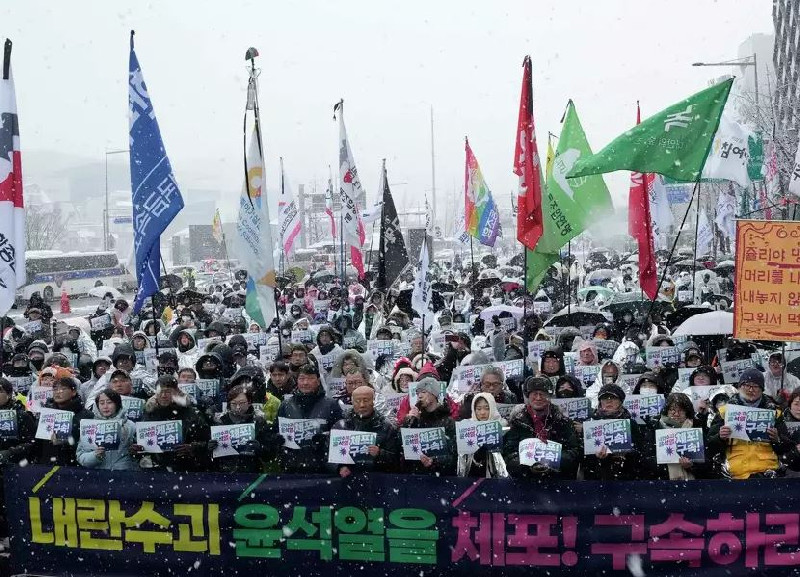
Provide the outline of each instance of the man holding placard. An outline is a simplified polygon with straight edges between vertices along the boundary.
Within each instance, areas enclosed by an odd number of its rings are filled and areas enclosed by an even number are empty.
[[[85,410],[77,393],[77,381],[72,377],[61,377],[53,386],[53,397],[47,401],[42,411],[36,434],[35,461],[40,464],[49,465],[76,465],[76,447],[79,437],[80,421],[85,418],[91,418],[91,413]],[[45,427],[45,421],[49,419],[50,424]]]
[[[293,394],[284,398],[278,410],[278,420],[279,432],[284,442],[279,456],[283,471],[291,473],[324,473],[327,469],[328,433],[331,428],[343,415],[338,401],[325,396],[325,392],[321,385],[319,368],[314,363],[308,363],[299,369],[297,377],[297,388]]]
[[[525,382],[523,388],[525,405],[513,413],[509,421],[510,429],[504,437],[503,456],[512,477],[538,479],[544,478],[575,479],[581,459],[581,446],[572,424],[550,400],[553,394],[553,385],[549,378],[538,377],[529,377]],[[523,450],[522,445],[527,439],[537,439],[546,445],[541,458],[531,464],[523,463],[528,452],[537,455],[535,448],[530,451]],[[548,453],[559,453],[557,467],[555,458],[547,458]]]
[[[787,449],[781,439],[789,437],[782,419],[780,410],[771,399],[764,394],[764,375],[754,367],[743,370],[737,385],[737,392],[719,412],[712,422],[708,437],[708,447],[718,453],[724,453],[726,474],[735,479],[745,479],[753,477],[774,477],[779,466],[778,457]]]
[[[416,386],[417,403],[412,407],[403,422],[401,430],[405,457],[404,464],[405,472],[441,475],[454,475],[456,471],[456,460],[455,423],[446,404],[440,404],[439,399],[442,391],[440,382],[430,377],[425,377],[418,381]],[[420,432],[412,431],[412,429],[424,429]],[[413,437],[420,442],[409,441]],[[430,442],[426,444],[426,437]]]
[[[635,424],[631,415],[623,406],[626,396],[622,388],[615,384],[602,386],[598,394],[598,407],[590,420],[584,423],[584,477],[588,480],[635,480],[646,476],[646,467],[642,467],[642,456],[644,452],[644,445],[639,428]]]
[[[338,462],[334,465],[340,477],[346,477],[355,472],[396,472],[399,461],[400,443],[398,431],[387,419],[375,410],[375,390],[368,386],[362,385],[351,392],[352,412],[334,425],[331,431],[331,443],[329,451],[329,462]],[[336,444],[335,440],[342,436],[343,431],[375,434],[375,441],[357,452],[349,441]],[[353,464],[342,464],[332,457],[336,446],[342,447],[347,446]]]

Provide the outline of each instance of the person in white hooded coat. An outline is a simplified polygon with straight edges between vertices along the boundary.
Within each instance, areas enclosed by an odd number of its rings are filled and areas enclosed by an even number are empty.
[[[125,416],[120,395],[111,389],[105,389],[98,395],[92,408],[93,414],[93,419],[104,421],[119,421],[119,446],[115,449],[106,449],[89,442],[87,438],[81,437],[76,450],[76,460],[82,467],[117,471],[124,470],[138,470],[138,464],[130,454],[130,447],[136,443],[136,432],[135,425]]]
[[[586,389],[586,397],[590,399],[593,408],[598,406],[598,395],[600,390],[604,385],[611,384],[616,384],[620,386],[620,377],[622,374],[622,368],[620,364],[614,360],[607,360],[601,362],[597,375],[593,384]],[[631,390],[625,390],[626,394],[630,394]],[[622,387],[624,391],[626,387]]]

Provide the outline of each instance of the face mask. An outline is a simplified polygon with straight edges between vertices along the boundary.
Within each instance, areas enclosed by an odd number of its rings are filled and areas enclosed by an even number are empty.
[[[612,375],[607,375],[603,376],[603,384],[605,385],[614,384],[615,380],[614,376]]]
[[[657,391],[658,392],[656,387],[648,386],[644,386],[640,387],[640,394],[657,394]]]
[[[40,371],[44,364],[44,358],[40,359],[36,358],[38,359],[32,359],[30,360],[31,364],[35,367],[37,371]]]

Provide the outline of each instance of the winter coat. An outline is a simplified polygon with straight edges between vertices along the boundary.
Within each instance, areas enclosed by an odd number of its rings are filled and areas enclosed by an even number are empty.
[[[786,410],[783,415],[784,424],[794,424],[791,430],[787,427],[787,436],[785,440],[784,452],[780,455],[780,461],[788,468],[791,473],[786,476],[800,476],[800,451],[798,451],[797,446],[800,442],[800,427],[799,420],[794,418],[790,411]]]
[[[36,419],[33,414],[26,410],[24,404],[17,400],[12,398],[4,406],[0,407],[0,410],[13,410],[16,412],[17,428],[17,433],[14,438],[6,437],[0,437],[0,464],[18,463],[23,460],[30,460],[35,447],[35,442],[34,438],[37,426]]]
[[[326,471],[328,444],[328,432],[333,425],[342,418],[342,412],[339,404],[335,399],[326,398],[324,388],[320,385],[316,392],[309,394],[304,394],[297,391],[290,397],[285,397],[278,410],[278,420],[282,417],[293,419],[316,419],[320,421],[320,432],[315,435],[313,439],[300,445],[301,449],[290,449],[284,446],[280,451],[279,456],[283,471],[289,473],[322,473]]]
[[[184,368],[194,368],[202,352],[198,349],[193,331],[182,329],[177,332],[176,338],[173,340],[177,343],[181,335],[182,334],[186,334],[191,338],[192,344],[190,347],[183,351],[178,347],[176,351],[178,359],[178,365],[179,369]]]
[[[399,432],[386,418],[376,411],[366,418],[352,412],[349,415],[335,423],[332,429],[351,431],[372,432],[377,433],[375,443],[380,449],[378,456],[362,462],[351,465],[343,465],[329,464],[330,469],[337,471],[343,467],[347,467],[353,472],[372,472],[393,473],[398,471],[399,464],[402,451]]]
[[[645,440],[639,427],[626,409],[621,408],[620,414],[616,416],[605,416],[596,410],[592,416],[592,420],[617,419],[630,419],[633,450],[625,453],[611,454],[603,459],[599,459],[594,455],[585,455],[583,461],[584,479],[589,480],[600,480],[604,481],[619,480],[634,480],[645,478],[648,474],[647,469]]]
[[[707,452],[717,453],[724,459],[727,466],[727,471],[733,479],[746,479],[755,474],[763,473],[769,470],[775,470],[779,467],[778,457],[789,449],[785,440],[789,437],[784,420],[780,418],[782,413],[775,403],[764,394],[756,407],[776,411],[776,427],[780,438],[778,442],[753,442],[736,439],[723,439],[719,437],[719,432],[724,423],[727,407],[731,405],[745,405],[738,393],[731,397],[727,405],[720,408],[719,414],[715,416],[710,426],[707,441]]]
[[[54,444],[51,440],[35,439],[34,458],[36,463],[44,465],[76,466],[76,447],[80,432],[80,421],[86,418],[92,418],[92,414],[83,408],[80,397],[76,395],[65,407],[57,407],[53,399],[49,399],[45,405],[46,408],[71,411],[74,415],[72,420],[71,441],[57,441]]]
[[[706,454],[706,463],[693,463],[691,467],[687,470],[682,468],[680,464],[658,465],[656,458],[656,452],[655,431],[659,430],[679,428],[703,428],[698,420],[691,418],[687,419],[678,427],[671,423],[663,416],[659,419],[652,420],[652,427],[653,437],[646,440],[648,459],[654,468],[655,473],[654,478],[662,480],[688,480],[708,478],[712,478],[712,466],[710,457]]]
[[[247,413],[241,417],[237,417],[229,412],[222,414],[215,424],[222,425],[235,425],[249,423],[255,423],[255,443],[243,451],[238,455],[213,458],[213,470],[225,473],[260,473],[263,467],[262,460],[267,460],[276,457],[276,431],[266,420],[263,413],[252,404]]]
[[[81,438],[76,449],[76,460],[82,467],[106,470],[138,470],[139,466],[130,453],[130,446],[136,443],[136,431],[135,424],[126,418],[122,409],[110,417],[105,417],[100,414],[96,404],[93,411],[92,419],[109,421],[113,420],[120,421],[119,448],[112,450],[106,449],[103,459],[99,459],[95,453],[96,445],[89,443],[87,439]]]
[[[455,422],[447,405],[438,405],[433,411],[429,412],[422,410],[418,417],[407,416],[403,423],[401,428],[425,428],[440,427],[444,428],[447,443],[446,452],[443,456],[437,456],[433,458],[433,464],[429,467],[424,467],[420,461],[404,460],[402,464],[404,470],[408,473],[434,475],[455,475],[457,458],[456,445]]]
[[[551,404],[545,419],[544,430],[548,440],[560,443],[562,447],[561,466],[559,471],[548,470],[543,472],[536,472],[529,466],[520,464],[519,453],[519,443],[527,439],[536,437],[533,419],[525,406],[515,409],[509,419],[509,429],[505,434],[503,442],[503,455],[509,470],[509,474],[515,478],[522,478],[539,479],[546,478],[574,480],[582,458],[582,446],[581,441],[577,436],[571,420],[564,416],[556,405]]]
[[[769,369],[764,372],[765,389],[764,393],[776,400],[779,400],[780,392],[783,391],[788,395],[790,393],[796,388],[800,387],[800,379],[788,372],[784,370],[783,381],[781,384],[781,376],[774,377]]]
[[[608,365],[612,365],[617,368],[618,374],[615,384],[620,384],[620,378],[623,373],[622,367],[620,363],[607,359],[601,363],[601,364],[596,377],[594,383],[587,388],[585,392],[586,397],[590,399],[593,407],[598,407],[598,395],[600,390],[603,385],[602,372],[603,368]],[[630,394],[631,390],[625,390],[626,394]]]
[[[208,425],[196,408],[188,404],[190,400],[184,395],[173,395],[173,403],[166,407],[159,405],[153,396],[146,404],[142,422],[163,421],[182,421],[183,443],[192,445],[192,452],[188,455],[180,455],[174,451],[155,454],[147,454],[155,468],[166,469],[175,472],[196,472],[209,470],[210,466],[209,454],[207,450],[207,443],[210,438],[210,430]]]

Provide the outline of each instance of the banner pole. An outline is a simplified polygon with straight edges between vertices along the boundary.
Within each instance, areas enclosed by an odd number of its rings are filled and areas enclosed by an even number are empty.
[[[692,304],[694,304],[696,293],[696,284],[695,280],[696,276],[697,254],[697,247],[699,223],[700,201],[701,197],[699,179],[697,183],[698,192],[697,196],[696,217],[694,236],[693,261],[692,270]]]

